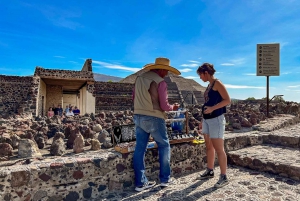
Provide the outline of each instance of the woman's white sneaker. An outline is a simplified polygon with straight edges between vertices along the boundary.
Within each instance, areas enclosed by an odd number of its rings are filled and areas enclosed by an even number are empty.
[[[220,177],[218,181],[214,186],[214,187],[219,188],[220,188],[228,184],[229,182],[226,175],[220,175]]]

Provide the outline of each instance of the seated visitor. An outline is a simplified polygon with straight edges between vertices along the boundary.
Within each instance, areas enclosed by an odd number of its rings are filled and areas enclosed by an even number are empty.
[[[57,109],[56,107],[57,114],[56,115],[62,116],[63,112],[63,110],[61,106],[62,105],[58,105]]]
[[[54,115],[58,115],[58,107],[54,107],[56,106],[54,104],[52,108],[54,112]]]
[[[54,110],[53,112],[52,107],[49,107],[48,113],[48,117],[53,117],[54,115]]]
[[[80,113],[80,111],[77,107],[76,105],[75,108],[73,111],[74,115],[79,115]]]
[[[74,116],[74,114],[72,110],[73,109],[69,109],[69,110],[66,114],[66,116]]]
[[[69,110],[69,106],[67,104],[66,107],[64,111],[66,114]]]

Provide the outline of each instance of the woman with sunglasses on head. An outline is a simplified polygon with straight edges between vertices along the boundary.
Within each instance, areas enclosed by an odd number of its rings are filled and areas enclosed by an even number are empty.
[[[199,129],[203,128],[202,129],[202,133],[204,136],[206,148],[207,160],[207,168],[205,172],[200,175],[199,179],[206,179],[214,177],[214,166],[215,152],[217,153],[219,165],[220,165],[221,174],[219,179],[215,186],[217,188],[223,187],[229,183],[226,175],[227,165],[227,157],[224,148],[224,142],[225,120],[224,113],[226,113],[226,107],[231,101],[228,93],[224,85],[219,80],[214,77],[215,70],[213,65],[209,63],[205,63],[198,68],[197,73],[200,77],[203,82],[210,82],[204,94],[204,99],[205,101],[202,107],[202,112],[203,116],[202,123],[199,124]]]

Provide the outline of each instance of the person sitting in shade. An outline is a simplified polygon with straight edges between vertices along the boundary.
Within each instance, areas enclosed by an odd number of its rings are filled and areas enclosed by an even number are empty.
[[[57,106],[56,108],[54,104],[53,103],[52,110],[54,111],[54,115],[58,115],[58,113]]]
[[[54,115],[54,110],[53,112],[52,107],[49,107],[48,114],[47,112],[48,117],[53,117]]]
[[[55,115],[57,115],[62,116],[63,112],[63,110],[61,106],[62,105],[58,105],[57,109],[56,107],[56,111]]]
[[[69,108],[69,106],[67,104],[65,109],[64,111],[66,115],[67,112],[68,114]]]
[[[74,115],[79,115],[80,113],[80,111],[77,107],[76,105],[75,108],[73,111]]]
[[[66,114],[67,118],[69,116],[74,116],[74,114],[72,110],[73,109],[69,109],[69,110]]]

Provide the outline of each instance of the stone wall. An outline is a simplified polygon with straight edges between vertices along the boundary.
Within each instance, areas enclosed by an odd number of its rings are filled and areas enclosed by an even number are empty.
[[[112,111],[129,110],[133,110],[132,91],[134,87],[134,84],[126,83],[104,82],[95,82],[94,86],[93,93],[96,98],[96,103],[95,107],[96,113],[103,111]],[[170,104],[181,103],[183,99],[180,91],[179,91],[175,82],[171,82],[167,76],[166,81],[168,85],[168,98]],[[188,93],[192,93],[190,90]],[[196,102],[195,98],[194,99]]]
[[[2,116],[5,116],[13,114],[30,113],[34,116],[36,116],[37,109],[36,106],[37,106],[39,85],[40,80],[39,77],[35,77],[29,76],[25,77],[19,76],[10,76],[0,75],[0,112]]]
[[[96,114],[102,111],[114,111],[127,110],[131,110],[133,107],[132,95],[132,91],[134,86],[134,84],[129,84],[110,82],[95,82],[94,87],[93,94],[96,98],[95,111]]]
[[[0,168],[0,186],[1,190],[0,195],[0,200],[12,200],[16,201],[31,200],[35,201],[42,200],[63,200],[67,201],[86,200],[110,193],[114,191],[121,191],[125,189],[129,189],[134,186],[133,153],[125,154],[121,154],[112,150],[103,152],[96,151],[84,156],[78,155],[75,157],[65,157],[46,160],[48,161],[36,161],[30,164],[19,165],[18,167],[12,166],[8,169]],[[185,143],[181,144],[171,145],[171,166],[173,175],[179,175],[197,170],[198,169],[203,169],[205,164],[205,148],[204,144],[196,145],[192,145]],[[159,171],[158,154],[158,149],[151,149],[146,154],[146,173],[150,179],[158,180]]]
[[[81,80],[92,81],[94,80],[93,76],[93,72],[89,71],[79,71],[67,70],[49,69],[45,69],[41,67],[36,67],[34,74],[35,76],[39,76],[43,78],[63,79],[72,79],[72,80],[76,79]]]
[[[46,103],[46,111],[48,111],[49,107],[53,107],[53,106],[57,107],[58,105],[62,105],[62,103],[63,91],[62,86],[52,85],[47,85],[46,88],[47,93],[46,93],[47,98]]]
[[[63,200],[68,201],[87,200],[118,191],[131,190],[134,185],[133,153],[121,154],[112,150],[107,151],[96,151],[85,154],[78,154],[73,156],[50,158],[45,161],[28,159],[18,163],[23,165],[12,166],[0,169],[0,200],[15,201],[31,200],[35,201],[42,200]],[[200,144],[183,143],[171,145],[171,162],[172,176],[179,176],[197,171],[202,170],[206,167],[206,161],[205,144]],[[295,140],[286,140],[285,136],[280,139],[274,141],[275,138],[271,132],[263,134],[256,134],[252,133],[237,135],[227,135],[224,142],[226,152],[237,150],[250,146],[271,143],[285,142],[284,146],[291,147],[295,147]],[[149,179],[158,181],[159,170],[158,153],[158,149],[151,149],[146,152],[145,160],[146,174]],[[296,147],[300,146],[299,142]]]
[[[92,59],[86,59],[86,60],[83,66],[81,71],[91,71],[92,73]]]
[[[91,113],[95,114],[95,111],[96,99],[93,93],[93,91],[91,91],[91,88],[90,90],[88,86],[86,92],[84,95],[86,99],[87,104],[85,104],[85,113],[91,114]]]
[[[76,94],[63,94],[63,104],[62,106],[65,110],[66,106],[67,105],[71,104],[73,106],[77,106],[80,110],[81,108],[79,102],[80,102],[78,98],[78,95]]]
[[[127,78],[120,82],[122,83],[104,82],[96,82],[94,86],[94,91],[93,93],[96,98],[96,103],[95,110],[97,114],[101,111],[113,111],[126,110],[133,109],[132,92],[134,85],[132,82],[128,83],[123,83]],[[196,95],[192,93],[195,91],[194,86],[190,82],[192,81],[176,76],[169,76],[164,78],[167,84],[168,88],[168,99],[170,104],[178,103],[182,103],[183,99],[187,94],[191,94],[190,96],[186,97],[185,104],[191,104],[203,103],[203,99],[201,99],[201,91]],[[178,89],[178,83],[182,84],[181,85],[182,91]],[[174,78],[176,81],[178,82],[174,82]]]

